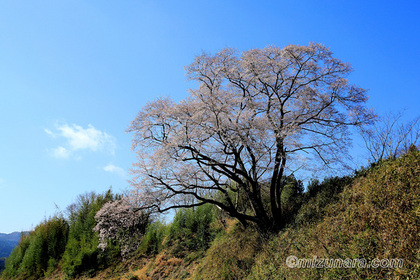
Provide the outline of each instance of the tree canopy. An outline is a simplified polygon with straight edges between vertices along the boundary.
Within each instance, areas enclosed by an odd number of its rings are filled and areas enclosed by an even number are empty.
[[[133,168],[134,177],[132,181],[142,202],[142,207],[162,212],[175,208],[196,206],[208,203],[214,204],[243,223],[255,222],[261,230],[277,230],[283,227],[285,219],[281,204],[281,196],[284,185],[283,177],[300,168],[343,166],[350,142],[349,127],[369,124],[375,115],[364,106],[367,99],[366,90],[350,83],[346,78],[352,70],[351,65],[333,57],[332,51],[320,44],[312,43],[307,46],[290,45],[283,48],[269,47],[241,52],[227,48],[213,55],[205,53],[196,57],[186,69],[188,79],[198,83],[198,88],[191,89],[189,97],[177,103],[167,98],[158,99],[146,105],[134,120],[128,130],[134,134],[133,143],[138,159]],[[251,207],[251,211],[244,211],[236,204],[238,195],[244,196]],[[263,202],[263,197],[269,197],[269,205]]]

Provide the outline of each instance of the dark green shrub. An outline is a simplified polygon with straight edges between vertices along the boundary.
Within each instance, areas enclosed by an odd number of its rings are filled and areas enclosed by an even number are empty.
[[[19,268],[26,251],[30,244],[31,238],[30,240],[29,236],[34,234],[34,232],[32,232],[27,235],[22,235],[21,239],[17,247],[14,248],[14,249],[6,260],[5,266],[5,270],[3,274],[4,277],[9,278],[14,278],[18,273]]]
[[[324,179],[322,183],[317,180],[312,180],[309,184],[307,188],[307,193],[310,198],[314,197],[320,194],[327,198],[337,198],[338,194],[342,192],[345,186],[350,184],[353,180],[353,177],[349,176],[340,177],[336,176],[337,177],[329,177]]]
[[[294,217],[304,201],[303,193],[304,189],[302,181],[298,180],[292,175],[288,176],[284,176],[282,180],[283,188],[281,195],[281,207],[284,218],[286,223],[292,222]]]
[[[210,243],[214,238],[217,232],[217,229],[211,225],[215,219],[215,210],[213,205],[207,204],[194,208],[190,208],[179,210],[176,214],[172,223],[170,226],[168,240],[166,245],[172,247],[172,253],[176,256],[183,257],[187,252],[204,250],[208,248]]]
[[[325,178],[322,183],[317,180],[313,180],[308,184],[307,191],[304,198],[305,202],[303,202],[295,217],[295,223],[298,224],[309,223],[313,223],[317,221],[322,218],[325,213],[326,207],[330,204],[338,201],[340,193],[344,190],[345,187],[351,184],[355,179],[351,176],[346,176],[342,177],[333,177]]]
[[[210,247],[206,252],[195,272],[192,279],[244,279],[251,269],[254,264],[257,255],[261,248],[263,240],[257,230],[251,227],[245,228],[239,224],[235,224],[232,229],[222,233],[215,238]]]
[[[159,221],[157,221],[150,224],[147,228],[140,245],[137,253],[153,256],[158,254],[163,248],[163,242],[165,237],[168,233],[168,226]]]

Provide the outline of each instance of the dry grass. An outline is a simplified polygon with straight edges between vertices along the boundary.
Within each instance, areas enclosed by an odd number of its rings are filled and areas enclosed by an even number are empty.
[[[289,229],[281,233],[265,246],[265,250],[258,258],[249,279],[305,279],[420,279],[420,264],[420,216],[418,215],[420,207],[420,152],[415,152],[404,156],[397,160],[384,162],[370,172],[366,178],[359,179],[355,184],[347,187],[341,195],[339,202],[328,206],[324,220],[309,227],[304,227]],[[381,259],[391,259],[398,258],[404,260],[404,265],[402,269],[375,269],[357,268],[345,269],[341,268],[333,269],[291,269],[286,266],[285,261],[288,255],[293,255],[299,258],[311,258],[315,257],[333,259],[358,259],[363,258],[370,261],[376,258]]]

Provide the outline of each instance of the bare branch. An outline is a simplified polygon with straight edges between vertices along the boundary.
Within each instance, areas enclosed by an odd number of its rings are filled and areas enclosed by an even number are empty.
[[[232,49],[224,49],[215,55],[205,54],[199,56],[186,68],[188,78],[199,83],[198,88],[190,90],[191,95],[177,104],[169,99],[160,99],[148,104],[132,123],[129,131],[134,133],[133,146],[137,151],[139,160],[135,165],[133,184],[139,191],[145,206],[154,208],[160,211],[206,203],[214,204],[243,222],[250,221],[257,223],[261,229],[278,229],[283,226],[281,209],[282,178],[288,170],[308,165],[302,163],[300,157],[317,158],[323,163],[319,166],[341,166],[350,142],[348,127],[369,124],[374,114],[363,106],[367,99],[366,91],[349,83],[346,76],[352,71],[350,65],[333,57],[331,52],[324,45],[311,43],[307,46],[288,46],[282,49],[274,47],[246,51],[241,54]],[[254,214],[242,214],[231,198],[232,193],[244,195]],[[270,182],[270,207],[263,204],[262,182]]]

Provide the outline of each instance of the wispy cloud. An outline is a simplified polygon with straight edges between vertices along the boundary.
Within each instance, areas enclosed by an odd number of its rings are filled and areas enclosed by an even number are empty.
[[[67,124],[57,124],[54,130],[47,129],[43,130],[54,139],[63,139],[64,143],[50,150],[52,156],[61,159],[67,159],[72,157],[81,158],[77,153],[84,150],[95,152],[106,152],[114,154],[116,145],[115,142],[116,142],[115,138],[108,134],[95,128],[95,127],[89,124],[87,128],[74,124],[69,125]]]
[[[51,150],[52,157],[53,156],[57,158],[66,159],[68,159],[71,155],[72,153],[73,152],[68,149],[61,146],[59,146]]]
[[[124,169],[120,167],[116,166],[112,164],[109,164],[103,168],[107,172],[113,173],[118,175],[122,177],[126,177],[126,173]]]

